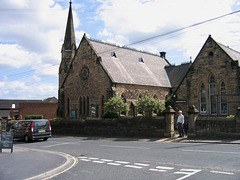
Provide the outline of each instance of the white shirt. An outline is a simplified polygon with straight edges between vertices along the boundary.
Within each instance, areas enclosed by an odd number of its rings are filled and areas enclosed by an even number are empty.
[[[178,116],[178,120],[177,123],[185,124],[184,123],[184,116],[182,114]]]

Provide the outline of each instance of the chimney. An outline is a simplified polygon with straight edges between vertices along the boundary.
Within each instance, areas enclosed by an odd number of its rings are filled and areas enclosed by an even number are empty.
[[[160,57],[163,57],[161,58],[166,59],[166,52],[162,51],[161,53],[160,51]]]

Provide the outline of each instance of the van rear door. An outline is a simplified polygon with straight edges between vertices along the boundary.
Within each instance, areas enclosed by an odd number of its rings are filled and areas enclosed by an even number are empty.
[[[34,123],[33,126],[33,133],[43,133],[43,134],[47,132],[50,132],[50,126],[48,120],[41,120],[37,121],[32,122]]]

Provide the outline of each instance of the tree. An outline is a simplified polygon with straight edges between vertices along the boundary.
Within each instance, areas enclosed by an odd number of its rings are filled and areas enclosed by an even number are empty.
[[[144,112],[146,116],[151,116],[154,111],[160,111],[162,112],[165,108],[164,103],[163,103],[159,100],[151,97],[149,96],[145,96],[144,98],[140,98],[138,102],[137,101],[138,112]]]
[[[122,98],[113,97],[109,99],[108,100],[105,104],[104,111],[105,109],[105,113],[106,112],[110,111],[117,112],[120,114],[122,112],[128,112],[129,110],[129,106],[126,102],[125,104]]]
[[[165,107],[168,107],[170,104],[171,107],[175,107],[175,106],[173,98],[173,94],[170,95],[170,97],[169,95],[165,101]]]

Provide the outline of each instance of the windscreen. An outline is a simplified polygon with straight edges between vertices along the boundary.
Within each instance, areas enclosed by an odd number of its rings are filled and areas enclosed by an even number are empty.
[[[45,130],[49,129],[49,125],[48,121],[44,120],[40,120],[42,121],[34,121],[34,128],[39,129],[47,129]]]

